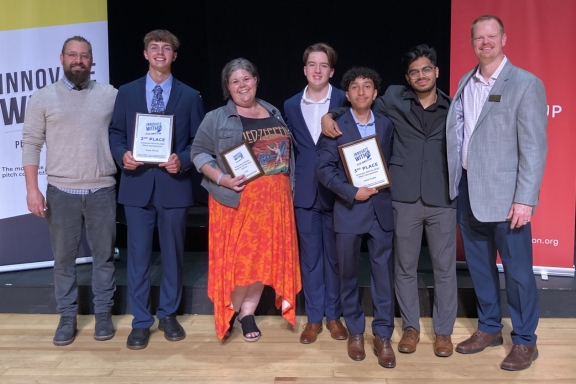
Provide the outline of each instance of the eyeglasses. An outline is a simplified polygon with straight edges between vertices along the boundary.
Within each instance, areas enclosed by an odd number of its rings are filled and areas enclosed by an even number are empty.
[[[83,53],[79,54],[77,52],[69,51],[70,52],[65,52],[65,54],[69,59],[74,60],[76,60],[79,56],[81,60],[89,60],[91,56],[91,55],[87,53]]]
[[[420,70],[411,70],[408,72],[408,76],[412,79],[417,79],[420,75],[421,72],[424,76],[428,76],[432,75],[433,72],[436,67],[432,67],[428,66],[423,68]]]

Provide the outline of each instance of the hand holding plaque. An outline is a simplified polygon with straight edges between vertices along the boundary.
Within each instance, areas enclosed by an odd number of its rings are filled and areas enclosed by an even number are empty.
[[[248,142],[244,141],[220,153],[220,155],[227,169],[229,174],[231,174],[233,178],[244,175],[246,179],[245,185],[246,184],[254,180],[258,177],[264,175],[264,172],[260,164],[256,158]]]
[[[174,115],[150,114],[137,113],[135,120],[135,128],[132,155],[135,160],[146,163],[164,163],[168,161],[172,152],[173,128],[173,121]]]
[[[391,185],[388,170],[378,138],[375,134],[360,140],[354,141],[338,147],[340,154],[349,183],[359,188],[364,187],[379,189],[386,188]]]

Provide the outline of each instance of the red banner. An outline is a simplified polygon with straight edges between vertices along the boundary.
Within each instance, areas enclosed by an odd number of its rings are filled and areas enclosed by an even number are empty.
[[[485,14],[494,14],[503,21],[507,38],[504,53],[513,64],[534,74],[542,80],[545,86],[548,106],[548,151],[545,172],[540,194],[540,202],[532,221],[534,264],[544,273],[557,274],[573,274],[576,189],[576,130],[574,126],[576,119],[576,102],[573,94],[574,86],[571,81],[576,61],[576,45],[574,41],[576,34],[576,1],[568,0],[543,1],[538,0],[454,0],[452,4],[451,25],[451,56],[450,93],[454,96],[460,78],[478,63],[471,46],[471,25],[474,19]],[[553,270],[570,268],[572,273]],[[463,259],[459,253],[459,261]]]

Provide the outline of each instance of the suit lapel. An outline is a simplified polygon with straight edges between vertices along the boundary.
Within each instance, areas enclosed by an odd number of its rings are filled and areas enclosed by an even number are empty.
[[[172,87],[170,93],[168,104],[166,107],[165,113],[168,114],[173,114],[173,113],[181,95],[182,91],[181,83],[177,80],[174,77]]]
[[[135,99],[136,105],[136,110],[149,113],[149,111],[146,99],[146,76],[139,80],[138,86],[139,90],[135,96],[136,100]]]
[[[508,61],[505,65],[494,84],[489,94],[490,95],[501,95],[507,84],[510,74],[512,67],[511,63]],[[479,126],[482,121],[496,103],[486,100],[476,123],[475,129]]]
[[[343,104],[342,99],[343,97],[340,91],[339,93],[333,86],[332,89],[332,93],[330,96],[329,110],[331,110],[339,108]]]
[[[351,109],[344,115],[343,122],[343,127],[350,136],[352,140],[351,141],[359,140],[362,139],[362,138],[359,131],[357,126],[352,116],[352,111]]]
[[[308,128],[305,119],[304,119],[301,106],[303,94],[303,90],[299,95],[298,99],[292,104],[292,108],[294,108],[294,114],[297,120],[294,125],[294,129],[299,129],[304,131],[300,133],[311,143],[309,144],[314,145],[314,141]]]
[[[460,82],[459,86],[453,99],[453,102],[457,100],[461,95],[464,89],[464,88],[470,79],[477,70],[479,66],[477,66],[465,76],[464,80]]]

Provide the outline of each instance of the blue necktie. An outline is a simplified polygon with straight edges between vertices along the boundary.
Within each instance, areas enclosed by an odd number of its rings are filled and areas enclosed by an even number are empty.
[[[164,101],[162,95],[162,88],[158,85],[156,85],[153,90],[154,94],[151,105],[151,113],[164,113],[165,111],[165,106]]]

